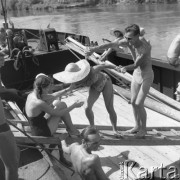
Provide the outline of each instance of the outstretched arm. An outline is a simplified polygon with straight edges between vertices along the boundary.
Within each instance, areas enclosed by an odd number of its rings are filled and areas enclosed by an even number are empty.
[[[101,61],[105,61],[105,58],[111,53],[113,49],[111,48],[110,48],[104,52],[99,59]]]
[[[62,90],[60,90],[56,92],[49,94],[42,95],[42,99],[49,104],[51,104],[55,99],[59,98],[64,95],[68,95],[66,94],[68,93],[74,89],[74,85],[72,83],[69,87]]]
[[[68,113],[75,108],[81,107],[84,103],[83,101],[78,100],[77,99],[74,103],[66,108],[59,110],[60,109],[55,109],[50,106],[45,102],[43,102],[43,101],[39,103],[39,106],[41,110],[53,116],[60,116],[60,117]]]
[[[109,180],[109,179],[104,172],[102,168],[101,161],[100,163],[100,158],[97,156],[95,156],[94,159],[94,163],[93,164],[95,165],[93,165],[96,176],[97,179],[100,180]]]
[[[119,70],[123,73],[125,73],[126,71],[130,71],[135,69],[139,66],[141,65],[144,60],[144,58],[145,54],[141,54],[141,55],[137,57],[134,63],[123,67]]]
[[[93,65],[93,70],[94,68],[95,72],[103,70],[106,68],[112,69],[116,69],[118,67],[116,65],[109,63],[106,61],[105,62],[101,62],[101,64],[94,66]]]
[[[126,39],[122,39],[120,40],[116,40],[112,42],[106,43],[99,46],[91,47],[86,50],[85,53],[86,56],[90,56],[93,52],[95,52],[99,50],[102,50],[110,48],[116,48],[120,46],[127,46],[128,44],[127,40]]]

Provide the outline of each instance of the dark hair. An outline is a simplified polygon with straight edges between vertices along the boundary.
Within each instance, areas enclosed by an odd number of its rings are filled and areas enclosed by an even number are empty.
[[[133,34],[134,36],[139,35],[140,35],[140,29],[138,25],[134,24],[131,25],[125,28],[125,32],[127,33],[128,32],[133,32]]]
[[[81,133],[81,135],[86,142],[88,142],[89,141],[88,136],[89,135],[93,134],[97,134],[99,131],[93,126],[88,126],[84,129],[83,130]]]
[[[50,78],[46,77],[37,77],[39,78],[35,79],[33,87],[34,87],[34,89],[38,95],[39,93],[40,97],[42,94],[42,88],[44,88],[48,87],[51,83],[51,82]]]
[[[4,32],[2,33],[6,32],[4,28],[2,26],[0,29],[0,32]]]
[[[119,30],[115,30],[114,33],[117,32],[119,33],[119,36],[117,37],[123,37],[124,36],[122,32]]]

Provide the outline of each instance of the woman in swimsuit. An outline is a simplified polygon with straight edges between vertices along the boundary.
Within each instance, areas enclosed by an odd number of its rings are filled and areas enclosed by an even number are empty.
[[[39,77],[35,80],[34,84],[34,88],[32,92],[28,95],[25,107],[26,114],[28,118],[31,127],[32,133],[32,135],[39,136],[48,136],[46,137],[52,136],[56,131],[58,127],[59,122],[62,121],[64,122],[67,128],[68,133],[73,136],[75,135],[79,135],[79,131],[73,126],[69,112],[75,108],[81,107],[84,103],[79,101],[74,102],[71,106],[67,107],[65,103],[58,100],[56,99],[66,93],[72,89],[72,87],[69,87],[63,90],[50,94],[48,93],[51,89],[52,84],[52,80],[45,76],[43,77]],[[61,151],[61,155],[64,155],[63,154]],[[63,156],[62,157],[59,158],[63,158]]]
[[[125,32],[124,39],[120,40],[116,42],[107,43],[103,45],[87,49],[86,55],[90,55],[94,52],[98,51],[99,49],[114,48],[112,47],[123,46],[128,47],[130,51],[134,61],[134,64],[126,66],[122,68],[116,68],[123,73],[127,71],[129,71],[134,70],[133,77],[131,85],[131,104],[132,104],[135,121],[135,127],[129,130],[128,133],[137,133],[136,136],[143,137],[146,133],[146,123],[147,115],[144,106],[144,102],[146,97],[148,93],[154,78],[154,74],[152,69],[151,54],[151,46],[148,41],[147,42],[145,38],[140,37],[140,29],[138,25],[134,24],[130,26],[128,26],[125,30]]]
[[[113,104],[114,97],[113,92],[113,88],[111,80],[109,76],[101,71],[105,69],[106,68],[116,68],[116,66],[109,64],[102,63],[102,64],[91,67],[90,67],[89,63],[85,60],[81,60],[76,63],[71,63],[67,65],[64,72],[61,72],[54,75],[54,78],[62,82],[67,83],[74,83],[74,87],[89,87],[89,93],[87,101],[87,105],[85,109],[85,112],[90,124],[90,125],[94,125],[94,115],[92,109],[93,106],[96,101],[102,92],[105,103],[106,108],[109,114],[114,134],[117,138],[121,136],[119,132],[117,130],[117,117]],[[84,70],[84,74],[78,72],[79,68],[80,69]],[[75,74],[79,75],[79,77],[77,77],[77,79]],[[82,67],[85,65],[86,69]],[[68,82],[67,80],[68,77]]]

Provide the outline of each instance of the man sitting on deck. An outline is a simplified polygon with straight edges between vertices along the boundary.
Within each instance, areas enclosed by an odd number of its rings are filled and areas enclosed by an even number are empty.
[[[66,140],[62,140],[62,145],[63,151],[69,154],[70,154],[71,160],[73,164],[73,166],[75,170],[80,176],[82,179],[83,180],[108,180],[101,166],[101,164],[99,156],[95,154],[91,154],[91,151],[94,151],[98,149],[99,145],[101,139],[98,130],[93,126],[88,126],[82,131],[82,135],[83,139],[82,140],[82,144],[74,143],[69,146],[68,147],[65,141]]]
[[[180,64],[180,57],[179,59],[180,53],[180,35],[177,35],[174,39],[170,45],[170,46],[167,53],[167,59],[170,65],[172,65],[176,67],[177,66]]]

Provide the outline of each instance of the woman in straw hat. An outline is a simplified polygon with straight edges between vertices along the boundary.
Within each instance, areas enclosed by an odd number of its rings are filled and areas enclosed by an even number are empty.
[[[102,63],[101,65],[98,65],[91,67],[87,60],[81,60],[75,63],[71,63],[66,66],[65,71],[54,74],[53,76],[55,79],[64,83],[73,83],[75,88],[76,87],[89,87],[89,95],[87,101],[87,107],[85,108],[85,112],[88,119],[90,123],[90,125],[94,125],[94,115],[92,109],[94,103],[95,103],[99,96],[101,92],[102,92],[104,99],[106,108],[110,116],[110,118],[114,134],[117,138],[121,136],[117,129],[116,124],[117,126],[117,117],[113,104],[113,88],[111,80],[109,76],[101,71],[102,70],[106,68],[116,68],[116,66],[110,64],[106,64]]]

